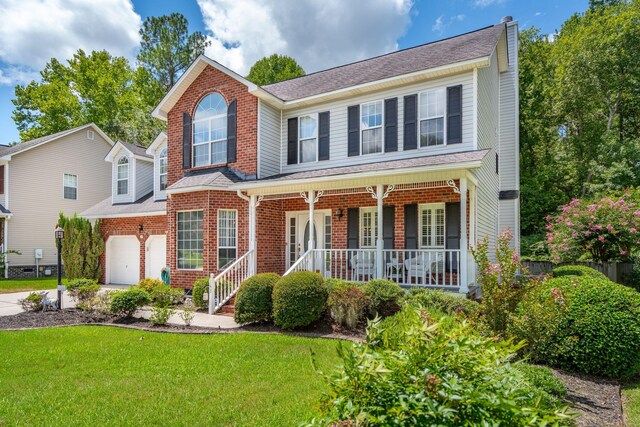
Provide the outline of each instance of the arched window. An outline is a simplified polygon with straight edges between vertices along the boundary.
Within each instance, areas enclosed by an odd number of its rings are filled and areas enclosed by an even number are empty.
[[[117,195],[124,195],[128,194],[129,170],[129,161],[127,157],[123,156],[118,160],[117,167]]]
[[[165,147],[160,151],[159,156],[159,177],[160,191],[165,191],[167,182],[167,164],[168,166],[167,159],[168,159],[167,154],[167,148]]]
[[[227,151],[227,105],[225,100],[219,93],[212,93],[203,98],[196,109],[193,120],[194,137],[193,138],[193,163],[194,167],[226,163]]]

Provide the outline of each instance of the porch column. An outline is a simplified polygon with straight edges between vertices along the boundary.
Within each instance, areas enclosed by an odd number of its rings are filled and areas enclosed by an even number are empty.
[[[314,230],[315,230],[314,217],[315,194],[315,190],[310,190],[308,195],[309,213],[309,235],[308,246],[309,250],[315,249]]]
[[[250,274],[255,275],[257,271],[257,257],[255,252],[256,248],[256,217],[257,213],[258,199],[256,195],[251,195],[249,202],[249,251],[254,251],[250,264]]]
[[[460,205],[461,211],[460,217],[461,221],[460,254],[459,276],[460,284],[459,292],[464,294],[468,293],[467,261],[468,253],[467,228],[467,180],[466,176],[460,177],[460,197],[461,201]]]
[[[382,184],[378,184],[376,189],[377,209],[377,229],[376,252],[376,278],[382,278],[384,273],[383,252],[384,245],[383,226],[383,210],[384,188]]]

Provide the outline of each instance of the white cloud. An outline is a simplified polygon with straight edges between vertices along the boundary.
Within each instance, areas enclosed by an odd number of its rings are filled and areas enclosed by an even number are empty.
[[[474,0],[474,5],[478,7],[487,7],[503,3],[507,0]]]
[[[447,28],[454,22],[457,21],[461,22],[467,17],[461,13],[457,15],[451,16],[447,21],[444,16],[445,15],[440,15],[436,20],[432,26],[432,31],[442,35]]]
[[[29,69],[21,67],[9,66],[4,69],[0,69],[0,85],[10,85],[23,84],[31,82],[31,81],[39,78],[39,73]]]
[[[311,72],[396,50],[398,38],[404,34],[411,20],[410,13],[414,0],[372,0],[365,3],[340,0],[299,0],[295,2],[286,2],[274,0],[198,0],[212,44],[205,52],[209,57],[244,75],[255,61],[265,56],[275,53],[288,55],[294,58],[307,72]]]
[[[53,57],[62,60],[69,59],[79,48],[86,51],[107,49],[113,55],[130,56],[139,43],[138,31],[141,25],[141,18],[134,10],[130,0],[1,0],[0,5],[0,14],[2,21],[0,28],[0,61],[9,66],[2,69],[3,83],[7,81],[7,76],[12,74],[11,68],[18,69],[40,69]]]
[[[443,29],[444,23],[443,24],[444,15],[440,15],[436,20],[433,25],[432,27],[432,31],[435,32],[442,33]]]

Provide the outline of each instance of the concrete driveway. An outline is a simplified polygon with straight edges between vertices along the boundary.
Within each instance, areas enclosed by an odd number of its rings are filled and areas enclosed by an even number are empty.
[[[27,292],[6,293],[0,294],[0,316],[12,315],[17,314],[23,311],[20,305],[19,300],[26,297],[33,292],[43,292],[41,291],[25,291]],[[75,303],[71,299],[66,292],[63,295],[63,308],[75,307]],[[54,289],[45,291],[49,293],[49,298],[53,299],[57,299],[57,290]]]

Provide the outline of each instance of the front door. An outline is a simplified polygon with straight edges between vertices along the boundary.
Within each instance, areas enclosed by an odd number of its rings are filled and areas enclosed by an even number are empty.
[[[287,262],[288,268],[309,249],[309,241],[311,232],[313,232],[315,245],[315,249],[324,249],[325,247],[326,224],[326,217],[329,213],[321,212],[314,213],[314,218],[313,231],[310,223],[308,212],[293,212],[288,214],[288,239]],[[322,254],[317,254],[318,258],[316,262],[318,270],[322,264]]]

